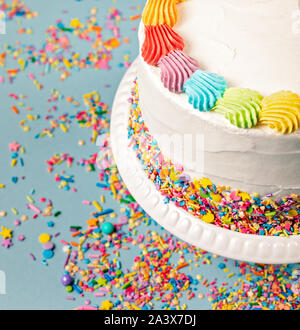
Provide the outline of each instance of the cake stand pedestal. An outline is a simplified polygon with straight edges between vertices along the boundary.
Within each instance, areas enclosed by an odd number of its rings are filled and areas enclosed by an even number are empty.
[[[135,199],[148,214],[159,224],[171,233],[186,242],[209,252],[230,258],[244,261],[268,264],[277,264],[296,263],[300,262],[300,235],[288,237],[276,237],[244,234],[221,228],[211,224],[206,223],[177,207],[172,203],[164,204],[162,195],[156,189],[153,183],[146,176],[139,161],[136,157],[135,153],[129,145],[128,134],[127,130],[129,117],[129,105],[128,101],[132,87],[132,82],[136,78],[137,70],[137,59],[132,65],[124,77],[120,85],[115,98],[112,111],[111,126],[111,144],[113,153],[119,172],[127,187]]]

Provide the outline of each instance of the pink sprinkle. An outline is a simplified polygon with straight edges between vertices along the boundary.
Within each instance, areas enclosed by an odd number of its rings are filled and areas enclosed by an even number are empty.
[[[35,206],[31,204],[28,204],[28,207],[34,211],[39,214],[41,214],[41,210]]]
[[[97,297],[102,297],[106,294],[102,293],[95,293],[94,296]]]
[[[74,301],[76,299],[73,297],[67,296],[66,299],[68,300],[70,300]]]
[[[81,306],[76,309],[78,310],[99,310],[95,307],[89,306]]]

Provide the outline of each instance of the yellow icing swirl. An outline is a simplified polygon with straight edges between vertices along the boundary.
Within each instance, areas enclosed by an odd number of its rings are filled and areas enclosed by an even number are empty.
[[[150,25],[154,26],[159,25],[166,24],[172,27],[176,24],[178,15],[176,6],[177,0],[148,0],[144,10],[142,18],[144,25]]]
[[[282,134],[290,134],[294,132],[299,129],[300,125],[300,96],[290,91],[280,91],[269,96],[263,99],[262,104],[262,109],[259,115],[259,123],[262,125],[266,125],[273,129]]]

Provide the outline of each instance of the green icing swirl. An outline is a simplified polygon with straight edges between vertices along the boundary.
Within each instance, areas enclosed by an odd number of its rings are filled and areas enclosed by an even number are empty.
[[[236,88],[228,88],[225,92],[222,98],[218,99],[214,108],[213,107],[213,111],[225,115],[225,118],[229,120],[231,124],[232,124],[240,128],[250,128],[257,125],[258,121],[259,112],[261,111],[261,103],[263,99],[262,95],[255,91],[250,89]]]

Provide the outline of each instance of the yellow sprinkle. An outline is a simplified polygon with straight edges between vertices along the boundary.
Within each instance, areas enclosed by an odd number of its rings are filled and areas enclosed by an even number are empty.
[[[116,189],[115,188],[113,184],[112,183],[110,187],[112,192],[114,196],[114,199],[116,199],[117,195]]]
[[[65,132],[69,131],[68,130],[67,127],[63,124],[60,124],[61,129]]]
[[[102,204],[105,203],[105,199],[104,195],[101,195],[100,198],[100,200]]]
[[[97,201],[94,201],[92,202],[96,209],[100,212],[102,211],[102,208]]]
[[[11,166],[14,167],[17,163],[17,159],[13,159],[11,162]]]
[[[291,209],[293,210],[291,210],[288,212],[289,216],[297,216],[298,214],[297,210]]]
[[[26,197],[27,199],[30,203],[34,203],[34,200],[29,196]]]
[[[131,308],[132,307],[136,310],[140,310],[142,309],[137,306],[133,304],[131,304]]]
[[[65,57],[63,60],[63,62],[67,68],[71,68],[71,63],[69,61],[69,59],[68,61]]]
[[[204,257],[204,261],[208,263],[209,264],[211,264],[211,261],[209,259],[205,258]]]
[[[134,276],[138,273],[135,272],[130,273],[123,276],[126,278],[130,277],[133,276]]]
[[[6,187],[5,186],[4,184],[0,184],[0,187],[1,189]]]
[[[208,223],[212,223],[213,222],[215,218],[213,213],[209,211],[208,210],[207,214],[205,214],[202,218],[203,221]]]

